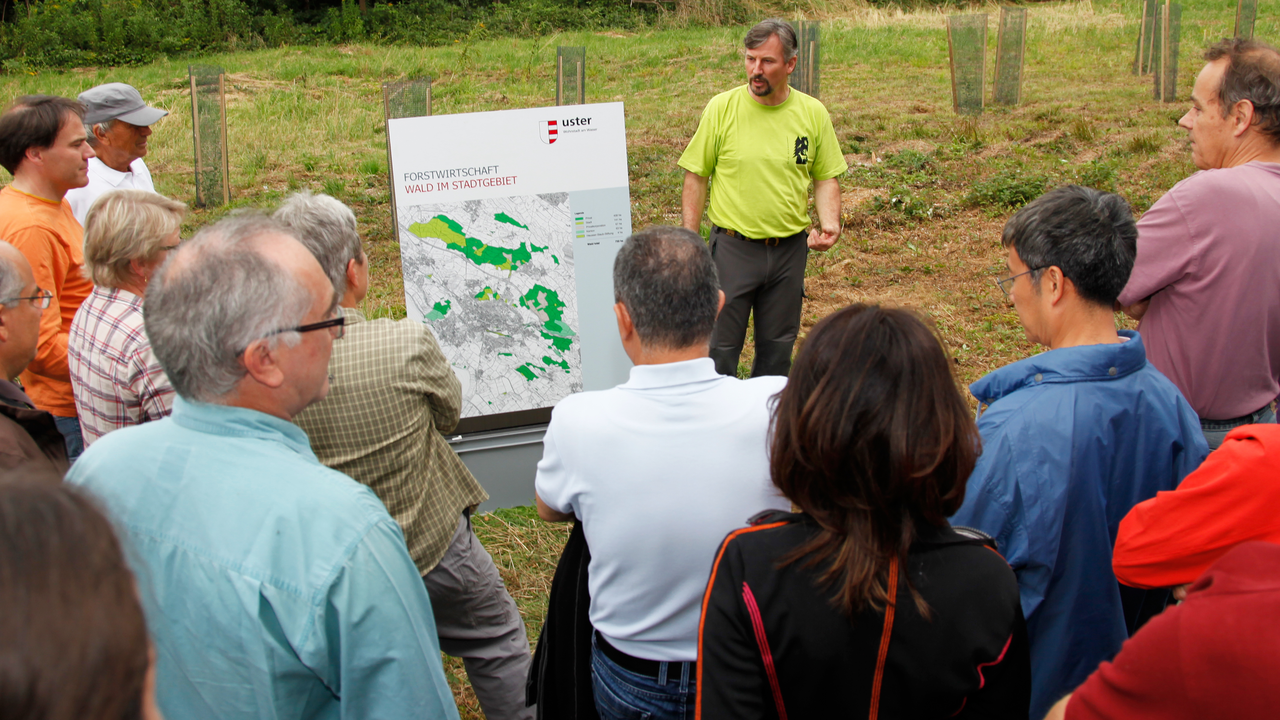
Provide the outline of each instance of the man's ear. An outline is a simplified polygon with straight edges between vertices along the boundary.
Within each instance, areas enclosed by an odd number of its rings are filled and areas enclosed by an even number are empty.
[[[347,262],[345,275],[346,279],[346,286],[348,289],[355,287],[358,276],[358,267],[363,263],[358,263],[356,259],[352,258]]]
[[[1254,125],[1256,121],[1256,110],[1253,104],[1250,100],[1245,99],[1237,102],[1231,111],[1230,118],[1232,122],[1232,133],[1234,137],[1240,137],[1250,127]]]
[[[617,302],[614,307],[620,337],[625,345],[628,340],[635,333],[635,329],[627,307],[621,302]]]
[[[8,313],[8,309],[4,306],[0,305],[0,342],[8,342],[11,329],[9,323],[10,316]]]
[[[1070,282],[1058,266],[1051,266],[1043,271],[1041,282],[1041,292],[1047,295],[1050,305],[1056,305],[1063,299],[1067,292],[1066,284]],[[1074,285],[1071,289],[1074,293]]]
[[[718,290],[718,296],[717,319],[725,304],[726,298],[723,290]]]
[[[269,388],[278,388],[284,384],[284,373],[278,362],[278,357],[274,348],[272,348],[268,339],[260,339],[250,343],[242,355],[241,361],[249,375],[257,382]]]

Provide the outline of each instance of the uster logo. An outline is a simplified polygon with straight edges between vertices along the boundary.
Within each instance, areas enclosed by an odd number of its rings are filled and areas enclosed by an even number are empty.
[[[557,141],[558,123],[554,120],[549,121],[539,121],[539,127],[540,135],[542,142],[549,144],[553,144]]]

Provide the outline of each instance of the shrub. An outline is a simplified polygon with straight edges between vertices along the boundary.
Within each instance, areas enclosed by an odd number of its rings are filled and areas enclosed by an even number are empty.
[[[1107,192],[1115,192],[1118,173],[1118,164],[1114,161],[1105,161],[1098,158],[1078,168],[1076,180],[1079,184]]]
[[[884,165],[890,168],[910,172],[920,172],[930,165],[931,161],[930,155],[913,149],[905,149],[897,153],[883,158]]]
[[[1046,176],[1014,169],[1001,172],[987,179],[975,184],[965,199],[966,203],[975,206],[1002,209],[1017,209],[1043,194],[1048,187],[1050,181]]]
[[[248,9],[241,0],[182,0],[169,4],[161,2],[135,2],[131,0],[62,0],[58,2],[38,2],[30,5],[30,12],[0,26],[0,59],[18,61],[5,64],[6,69],[19,67],[55,67],[134,64],[147,62],[162,54],[244,45],[255,38]]]
[[[655,6],[631,8],[626,0],[405,0],[401,2],[367,2],[367,13],[360,13],[358,0],[33,0],[28,9],[0,25],[0,68],[7,72],[28,72],[36,68],[134,64],[145,63],[163,55],[318,42],[343,43],[366,41],[436,45],[452,43],[460,37],[473,37],[478,26],[498,34],[544,34],[564,30],[641,27],[662,11]]]

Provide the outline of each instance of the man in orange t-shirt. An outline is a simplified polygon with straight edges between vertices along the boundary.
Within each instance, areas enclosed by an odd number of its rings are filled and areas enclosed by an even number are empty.
[[[83,447],[70,381],[67,359],[68,334],[73,317],[94,286],[83,274],[83,232],[64,196],[68,190],[87,184],[88,159],[94,157],[83,124],[83,107],[73,99],[36,95],[21,97],[0,116],[0,164],[15,177],[12,183],[0,190],[0,237],[20,250],[31,264],[38,287],[52,292],[55,312],[44,312],[40,325],[37,356],[20,376],[23,387],[38,408],[52,414],[65,439],[69,458],[74,461]]]

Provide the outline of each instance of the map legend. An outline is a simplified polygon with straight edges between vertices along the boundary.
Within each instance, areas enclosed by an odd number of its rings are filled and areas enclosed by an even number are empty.
[[[630,233],[629,228],[629,218],[621,212],[607,212],[591,213],[575,212],[575,219],[576,238],[586,240],[587,246],[596,246],[607,240],[613,240],[617,242],[623,242]]]

